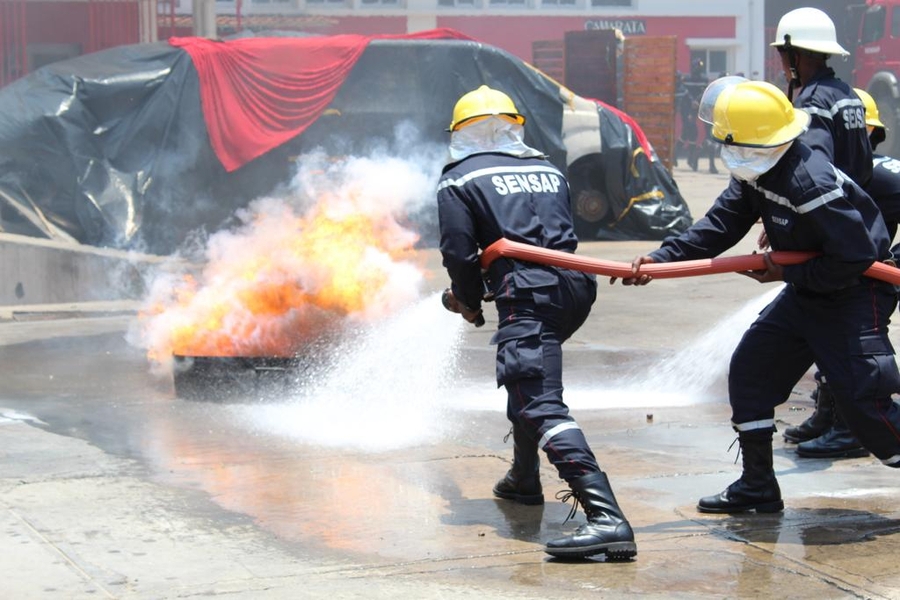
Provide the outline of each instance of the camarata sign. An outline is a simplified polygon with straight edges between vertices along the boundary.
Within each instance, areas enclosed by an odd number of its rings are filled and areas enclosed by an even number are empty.
[[[646,34],[646,21],[642,19],[593,19],[584,21],[584,30],[602,30],[617,29],[626,35],[642,35]]]

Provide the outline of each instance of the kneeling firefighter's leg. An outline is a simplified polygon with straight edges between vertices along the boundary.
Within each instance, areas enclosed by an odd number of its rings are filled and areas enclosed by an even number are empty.
[[[697,507],[700,512],[709,513],[736,513],[752,511],[763,513],[779,512],[785,508],[773,468],[772,437],[773,432],[771,428],[746,431],[739,431],[740,450],[743,458],[743,469],[741,477],[718,494],[701,498]]]
[[[499,480],[493,489],[494,496],[528,505],[534,505],[543,504],[544,500],[539,471],[538,442],[529,436],[522,425],[515,423],[512,428],[511,433],[513,438],[514,454],[512,466],[503,478]]]
[[[588,521],[579,527],[573,534],[546,543],[545,551],[552,556],[564,558],[582,558],[604,553],[608,559],[620,560],[634,557],[637,553],[633,530],[619,507],[606,474],[601,472],[594,472],[569,481],[571,491],[563,497],[564,502],[571,494],[575,499],[576,504],[573,508],[573,515],[577,508],[577,503],[581,504]]]

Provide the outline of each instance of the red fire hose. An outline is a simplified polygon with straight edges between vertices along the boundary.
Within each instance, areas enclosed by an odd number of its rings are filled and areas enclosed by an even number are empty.
[[[486,269],[490,264],[500,257],[513,258],[544,265],[556,266],[600,275],[621,278],[632,278],[631,264],[586,257],[529,245],[501,238],[486,249],[480,256],[481,267]],[[751,254],[738,256],[666,263],[649,263],[641,266],[640,273],[650,275],[656,279],[673,278],[765,269],[764,254]],[[864,272],[867,276],[900,286],[900,269],[878,261]],[[779,251],[768,253],[773,262],[783,266],[801,263],[815,257],[816,253]]]

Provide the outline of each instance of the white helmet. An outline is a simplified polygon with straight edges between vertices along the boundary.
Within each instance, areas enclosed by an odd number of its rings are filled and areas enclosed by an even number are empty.
[[[806,7],[793,10],[783,15],[778,24],[776,34],[776,40],[771,46],[780,48],[786,46],[786,37],[789,36],[789,42],[790,46],[824,54],[846,56],[850,54],[836,41],[836,29],[833,21],[826,13],[816,8]]]

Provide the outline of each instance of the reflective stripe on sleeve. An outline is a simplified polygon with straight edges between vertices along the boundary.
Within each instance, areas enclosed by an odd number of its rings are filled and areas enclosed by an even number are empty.
[[[560,180],[564,179],[562,173],[557,169],[550,165],[536,165],[523,167],[505,166],[493,167],[476,170],[456,179],[446,179],[440,182],[438,187],[438,191],[450,187],[461,187],[471,180],[481,177],[499,174],[514,174],[543,173],[556,175]]]
[[[834,169],[837,180],[836,183],[836,188],[798,206],[794,205],[788,198],[777,194],[758,185],[757,182],[749,182],[750,186],[759,192],[768,200],[774,203],[787,208],[799,214],[805,214],[834,200],[843,197],[844,193],[842,188],[846,175],[835,167]]]

